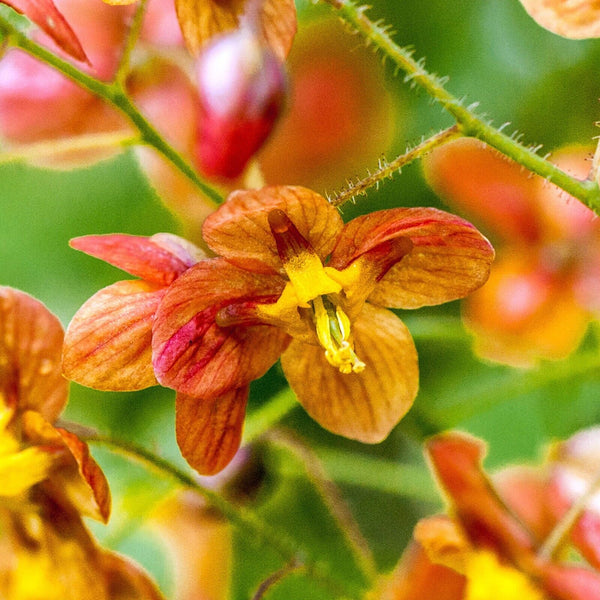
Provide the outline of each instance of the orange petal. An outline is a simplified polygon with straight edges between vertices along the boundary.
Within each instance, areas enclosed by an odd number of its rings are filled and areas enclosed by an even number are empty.
[[[402,237],[409,238],[413,246],[412,250],[390,269],[376,286],[368,299],[374,303],[395,308],[416,308],[426,305],[433,305],[464,297],[484,283],[488,276],[494,252],[488,241],[467,221],[443,211],[431,208],[398,208],[375,212],[352,220],[344,227],[331,257],[330,266],[341,270],[359,257],[373,251],[380,246]]]
[[[154,371],[160,383],[194,397],[213,398],[242,386],[263,375],[277,359],[290,340],[286,334],[277,328],[268,326],[241,326],[219,327],[215,322],[216,315],[224,306],[244,300],[255,301],[260,298],[276,299],[283,289],[284,281],[277,276],[260,275],[239,269],[220,258],[203,260],[190,269],[170,286],[157,312],[152,338]]]
[[[177,394],[176,411],[176,432],[177,440],[183,456],[196,471],[203,475],[214,475],[227,466],[237,451],[240,445],[248,393],[247,386],[233,390],[222,396],[208,400],[193,397],[181,394]]]
[[[533,554],[533,543],[530,535],[511,514],[496,493],[483,470],[481,463],[486,448],[480,440],[459,432],[449,432],[431,438],[426,445],[426,451],[439,482],[443,489],[448,494],[452,509],[473,544],[477,547],[484,547],[492,549],[500,556],[506,557],[518,564],[523,557],[531,558]]]
[[[0,396],[9,407],[24,410],[30,409],[38,411],[47,419],[52,422],[58,417],[67,400],[68,384],[61,374],[60,355],[63,342],[63,328],[58,319],[40,302],[23,292],[7,287],[0,287]]]
[[[200,3],[196,0],[174,0],[180,25],[187,45],[194,54],[198,54],[204,45],[213,37],[241,26],[243,19],[251,20],[252,0],[204,0]],[[283,61],[289,52],[297,27],[296,11],[294,0],[266,0],[260,4],[258,19],[259,29],[265,43],[269,46],[279,59]]]
[[[133,275],[158,285],[168,285],[178,276],[199,260],[205,257],[204,253],[186,240],[171,234],[161,233],[148,237],[120,234],[98,235],[85,236],[73,239],[69,242],[72,247],[111,264]]]
[[[307,344],[294,340],[282,356],[282,367],[290,385],[309,414],[323,427],[337,434],[368,443],[381,442],[411,407],[417,392],[418,382],[418,370],[416,350],[410,334],[402,322],[392,312],[366,304],[359,318],[353,324],[356,355],[367,365],[361,373],[343,374],[329,364],[321,347]]]
[[[432,563],[423,548],[418,544],[414,542],[409,545],[400,562],[391,577],[388,585],[380,600],[464,600],[465,578],[453,570],[442,565]]]
[[[490,233],[494,233],[506,240],[532,242],[538,239],[540,235],[536,202],[537,188],[535,179],[519,165],[509,160],[498,152],[479,141],[471,138],[461,138],[436,149],[424,158],[423,165],[427,181],[436,193],[451,206],[486,228]]]
[[[336,239],[343,226],[342,220],[337,210],[330,205],[322,196],[306,188],[294,186],[270,186],[258,190],[234,191],[220,208],[206,219],[203,229],[203,236],[208,245],[218,254],[244,269],[265,273],[275,271],[284,273],[275,242],[268,223],[268,213],[274,209],[280,209],[290,218],[299,232],[310,244],[320,258],[324,259],[332,250]]]
[[[103,390],[133,390],[145,388],[157,384],[151,362],[151,343],[153,319],[166,288],[159,288],[140,280],[118,282],[99,291],[86,302],[75,315],[67,329],[63,353],[63,371],[68,378],[83,385]]]
[[[83,62],[89,62],[78,38],[62,14],[56,7],[52,0],[2,0],[2,3],[6,4],[18,12],[26,16],[37,25],[63,50],[72,57]]]
[[[46,482],[46,487],[52,495],[66,496],[76,508],[77,512],[104,522],[109,518],[111,501],[108,483],[102,471],[90,454],[88,446],[75,435],[63,429],[54,427],[43,418],[38,412],[28,411],[22,417],[24,435],[29,442],[35,445],[48,447],[67,451],[68,460],[61,465],[56,466]]]
[[[600,6],[596,0],[520,0],[526,10],[537,23],[546,29],[561,36],[573,39],[580,39],[600,37]]]

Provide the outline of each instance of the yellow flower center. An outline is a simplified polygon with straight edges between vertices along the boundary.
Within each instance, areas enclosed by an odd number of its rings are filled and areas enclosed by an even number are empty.
[[[270,308],[264,307],[262,313],[283,314],[288,309],[309,308],[318,340],[325,351],[325,356],[328,362],[342,373],[361,372],[366,366],[355,354],[351,331],[350,319],[336,300],[336,296],[342,291],[342,285],[331,276],[333,269],[326,269],[314,250],[283,211],[275,209],[269,213],[269,223],[277,244],[277,249],[288,278],[289,282],[277,303]]]
[[[493,553],[486,551],[475,551],[469,553],[466,559],[465,572],[467,579],[467,584],[465,600],[495,600],[501,598],[505,600],[544,600],[544,595],[531,581],[525,574],[510,566],[500,564]]]

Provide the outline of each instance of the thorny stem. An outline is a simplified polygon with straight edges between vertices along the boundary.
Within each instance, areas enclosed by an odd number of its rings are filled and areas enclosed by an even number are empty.
[[[278,531],[262,520],[253,512],[242,506],[236,506],[226,500],[216,492],[202,486],[191,475],[177,467],[162,457],[135,443],[85,431],[80,439],[108,447],[113,451],[140,462],[163,476],[167,476],[180,485],[192,490],[205,498],[210,505],[216,509],[253,542],[260,540],[279,555],[287,564],[300,568],[308,576],[341,598],[361,598],[363,590],[358,589],[354,586],[350,588],[348,582],[333,578],[327,571],[327,566],[309,560],[306,556],[306,552],[284,533]]]
[[[5,33],[9,44],[23,50],[62,73],[81,87],[106,101],[124,114],[139,132],[140,136],[140,142],[152,146],[182,173],[190,179],[206,197],[217,205],[223,202],[223,198],[219,192],[201,178],[195,170],[178,151],[174,149],[139,111],[126,92],[121,81],[117,80],[111,83],[101,81],[82,71],[70,63],[60,58],[44,47],[31,40],[6,20],[0,16],[0,33]]]
[[[581,515],[592,496],[598,492],[600,488],[600,470],[598,470],[589,485],[586,491],[572,505],[565,515],[557,524],[548,536],[538,551],[538,555],[541,559],[548,560],[552,560],[560,550],[578,519]]]
[[[367,40],[388,57],[405,73],[405,80],[417,84],[444,107],[455,119],[463,135],[478,138],[531,171],[545,178],[578,199],[600,216],[600,188],[597,182],[591,179],[581,180],[572,177],[539,155],[533,150],[525,147],[517,141],[475,115],[469,107],[465,107],[461,101],[446,90],[441,80],[426,70],[422,61],[414,60],[411,51],[401,47],[392,41],[385,26],[380,23],[373,23],[365,13],[367,6],[359,6],[351,0],[324,0],[336,9],[340,17]]]
[[[347,188],[339,192],[334,193],[328,200],[334,206],[339,206],[361,194],[366,194],[367,189],[375,185],[378,186],[381,181],[387,177],[391,177],[394,173],[432,150],[436,147],[462,136],[462,134],[457,124],[436,134],[425,140],[414,148],[406,152],[390,162],[386,162],[380,161],[380,168],[363,179],[349,184]]]

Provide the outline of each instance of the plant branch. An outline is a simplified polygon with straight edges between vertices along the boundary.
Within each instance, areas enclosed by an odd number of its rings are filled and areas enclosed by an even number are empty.
[[[348,583],[332,578],[322,565],[312,562],[306,556],[306,552],[285,534],[275,530],[272,526],[258,518],[254,512],[242,506],[237,506],[229,502],[217,493],[200,485],[193,476],[180,469],[162,457],[137,444],[88,431],[81,439],[107,447],[113,451],[135,460],[150,468],[159,474],[170,478],[180,485],[192,490],[205,498],[207,502],[243,532],[254,542],[258,539],[273,550],[289,565],[293,565],[297,568],[301,567],[308,576],[336,594],[340,597],[357,599],[362,597],[362,590],[349,587]]]
[[[405,166],[439,146],[463,135],[457,124],[436,134],[425,140],[414,148],[407,151],[390,162],[381,160],[377,171],[371,173],[364,179],[354,182],[349,183],[348,187],[342,191],[336,192],[328,198],[330,203],[334,206],[340,206],[346,202],[353,199],[358,195],[364,195],[370,187],[374,186],[378,187],[380,182],[386,178],[391,178],[393,174]]]
[[[379,22],[374,24],[365,13],[367,6],[359,6],[351,0],[324,0],[336,9],[340,17],[377,49],[392,60],[405,74],[405,80],[420,86],[434,99],[440,103],[455,119],[463,135],[478,138],[531,171],[545,178],[578,199],[600,216],[600,188],[597,182],[589,179],[581,180],[572,177],[533,151],[477,116],[457,98],[445,89],[443,80],[428,72],[425,68],[423,60],[415,60],[411,51],[399,46],[390,38],[387,27]]]
[[[6,20],[0,16],[0,32],[5,32],[10,45],[17,47],[57,70],[80,86],[109,103],[125,115],[138,131],[141,143],[152,146],[182,173],[192,181],[205,196],[217,205],[224,200],[219,192],[201,178],[195,170],[179,152],[172,147],[145,117],[141,114],[124,89],[119,81],[108,83],[103,82],[82,71],[70,63],[60,58],[44,47],[31,40]]]

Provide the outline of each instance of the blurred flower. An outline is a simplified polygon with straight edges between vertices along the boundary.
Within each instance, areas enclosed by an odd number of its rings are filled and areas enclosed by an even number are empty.
[[[381,597],[386,600],[422,600],[433,598],[448,600],[489,600],[496,598],[511,600],[590,600],[600,598],[600,574],[582,565],[564,562],[553,555],[548,557],[541,552],[542,542],[556,521],[549,521],[547,511],[548,488],[546,481],[521,470],[507,471],[498,481],[498,493],[488,478],[481,465],[485,450],[483,442],[464,434],[452,432],[435,436],[425,445],[431,466],[449,502],[449,516],[430,517],[418,522],[414,532],[414,539]],[[596,537],[595,546],[600,547]]]
[[[486,358],[519,366],[530,366],[540,359],[560,359],[576,349],[591,319],[596,317],[600,308],[599,266],[600,262],[600,226],[591,210],[537,176],[533,176],[495,151],[472,139],[462,139],[435,150],[423,161],[428,182],[444,200],[467,215],[498,239],[499,255],[487,284],[463,304],[465,321],[475,334],[477,352]],[[554,154],[554,162],[573,176],[586,177],[590,167],[588,150],[570,146]]]
[[[141,279],[120,281],[99,291],[79,309],[67,329],[63,353],[63,371],[67,377],[81,384],[104,390],[140,389],[157,384],[151,362],[151,333],[155,312],[168,287],[179,276],[205,255],[192,244],[174,235],[162,233],[148,238],[123,234],[88,236],[72,239],[72,247],[104,260]]]
[[[297,35],[287,63],[291,83],[289,101],[280,122],[258,157],[266,181],[270,184],[298,184],[318,190],[336,190],[346,185],[348,177],[363,175],[366,165],[375,166],[379,157],[389,149],[396,133],[398,106],[390,91],[386,89],[382,64],[370,50],[357,44],[336,17],[304,23]]]
[[[526,10],[538,24],[552,32],[567,38],[578,39],[600,37],[600,6],[596,0],[520,0]]]
[[[210,177],[236,178],[242,173],[248,162],[267,139],[280,115],[286,95],[286,79],[282,64],[268,48],[262,46],[259,40],[250,30],[241,29],[220,37],[203,50],[195,64],[199,97],[199,127],[197,137],[196,156],[201,172]]]
[[[103,473],[90,455],[86,444],[67,430],[53,425],[67,401],[68,383],[60,373],[60,354],[64,335],[59,321],[39,302],[26,294],[10,288],[0,288],[0,480],[0,596],[8,600],[75,600],[83,597],[95,600],[160,600],[160,594],[145,574],[124,559],[97,547],[82,521],[84,515],[106,522],[110,511],[109,488]]]
[[[80,87],[65,76],[21,50],[11,49],[0,59],[0,135],[9,147],[43,141],[48,142],[68,139],[76,136],[123,132],[127,132],[128,124],[120,114],[101,99]],[[56,5],[81,41],[89,64],[82,67],[87,73],[104,81],[110,80],[116,71],[121,50],[129,24],[132,9],[126,8],[115,9],[107,6],[100,0],[55,0]],[[88,163],[111,156],[121,148],[104,146],[83,151],[46,152],[43,157],[31,159],[38,164],[59,168]],[[35,32],[33,38],[41,42],[50,41],[43,32]]]

